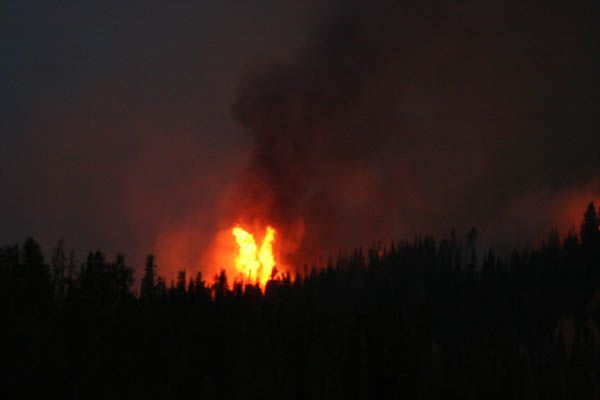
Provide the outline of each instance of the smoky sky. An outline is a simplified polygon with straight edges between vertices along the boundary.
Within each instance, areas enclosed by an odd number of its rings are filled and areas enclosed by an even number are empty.
[[[301,2],[224,2],[166,5],[155,2],[90,2],[85,4],[30,2],[13,2],[2,6],[0,162],[0,241],[10,244],[32,234],[48,247],[60,238],[80,252],[95,248],[130,253],[136,264],[150,250],[173,268],[196,267],[216,231],[239,220],[276,223],[287,237],[298,240],[289,259],[302,261],[341,249],[425,233],[442,234],[478,225],[483,237],[495,244],[534,240],[552,226],[569,226],[589,200],[599,200],[600,134],[596,116],[600,105],[598,7],[591,3],[512,1],[415,2],[395,1]]]
[[[513,227],[512,237],[524,240],[531,232],[513,221],[515,209],[526,208],[533,216],[520,212],[536,229],[549,229],[556,206],[547,207],[568,190],[596,193],[600,143],[594,112],[598,105],[598,43],[592,8],[570,8],[549,4],[541,8],[532,3],[488,2],[464,2],[458,3],[356,2],[346,3],[330,21],[314,30],[306,47],[289,63],[269,66],[244,76],[232,111],[254,142],[253,152],[236,206],[244,201],[269,207],[257,210],[286,226],[303,217],[306,235],[302,243],[310,255],[324,246],[331,251],[337,244],[356,245],[362,240],[379,240],[414,232],[440,232],[452,226],[463,228],[471,224],[485,227],[498,241]],[[547,198],[526,199],[535,193],[545,192]]]

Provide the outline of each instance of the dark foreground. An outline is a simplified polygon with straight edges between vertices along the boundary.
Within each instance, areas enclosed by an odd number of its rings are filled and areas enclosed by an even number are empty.
[[[157,273],[151,256],[134,295],[132,272],[121,257],[109,262],[99,253],[91,254],[83,265],[76,265],[59,246],[47,265],[33,239],[20,246],[0,249],[0,309],[3,322],[0,343],[4,373],[0,375],[3,391],[25,397],[33,390],[70,399],[106,398],[285,399],[600,399],[600,235],[596,213],[588,209],[580,232],[560,240],[554,232],[542,248],[498,258],[492,251],[477,255],[475,230],[462,241],[454,237],[438,242],[429,237],[345,256],[332,261],[326,269],[309,271],[296,277],[284,276],[270,282],[265,294],[253,286],[228,285],[224,273],[207,284],[200,275],[191,279],[181,272],[177,283],[167,286]]]

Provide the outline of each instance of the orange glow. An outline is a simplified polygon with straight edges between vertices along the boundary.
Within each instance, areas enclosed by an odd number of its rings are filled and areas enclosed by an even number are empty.
[[[235,260],[235,265],[239,273],[243,276],[244,280],[254,283],[258,283],[263,289],[271,276],[273,269],[276,265],[273,253],[273,243],[275,239],[276,231],[272,227],[268,226],[265,234],[259,249],[253,235],[241,227],[237,226],[232,229],[232,233],[239,247],[239,252]]]

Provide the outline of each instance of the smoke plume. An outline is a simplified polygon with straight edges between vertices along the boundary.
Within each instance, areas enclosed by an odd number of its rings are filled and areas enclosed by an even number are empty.
[[[160,271],[172,278],[179,269],[202,270],[208,279],[229,261],[208,259],[217,236],[232,246],[231,226],[240,221],[259,235],[268,223],[278,227],[277,246],[288,265],[303,266],[356,246],[411,238],[416,234],[447,235],[453,227],[460,236],[476,225],[482,244],[507,245],[536,243],[555,225],[563,232],[578,222],[589,200],[599,200],[600,142],[597,114],[600,104],[599,16],[596,2],[476,1],[318,1],[266,0],[259,3],[234,1],[174,3],[147,1],[143,11],[133,2],[92,1],[78,4],[44,6],[17,1],[2,13],[6,38],[0,70],[4,89],[0,93],[0,243],[17,243],[32,235],[49,251],[60,237],[84,259],[87,250],[123,251],[138,269],[149,251],[155,253]]]
[[[466,230],[470,225],[480,226],[495,243],[537,239],[554,225],[563,225],[564,212],[556,207],[566,197],[578,199],[582,210],[587,201],[598,197],[599,136],[589,132],[597,128],[592,111],[598,104],[598,81],[593,72],[599,61],[587,52],[597,48],[597,41],[587,40],[594,22],[584,9],[565,9],[565,5],[550,5],[541,12],[533,2],[463,2],[453,5],[436,2],[381,2],[353,1],[344,5],[312,35],[306,47],[290,61],[250,67],[239,86],[232,112],[252,141],[251,157],[228,201],[229,215],[239,214],[251,221],[275,221],[295,244],[292,251],[302,260],[342,248],[421,233],[446,233],[453,227]]]

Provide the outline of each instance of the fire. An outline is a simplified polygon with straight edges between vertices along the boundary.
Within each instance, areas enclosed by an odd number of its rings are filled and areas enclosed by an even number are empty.
[[[271,226],[267,226],[265,235],[259,248],[256,243],[254,236],[242,228],[237,226],[232,229],[232,233],[239,247],[239,253],[235,260],[235,264],[238,271],[245,280],[258,283],[263,288],[270,278],[275,265],[275,258],[273,254],[273,243],[275,239],[276,231]]]

